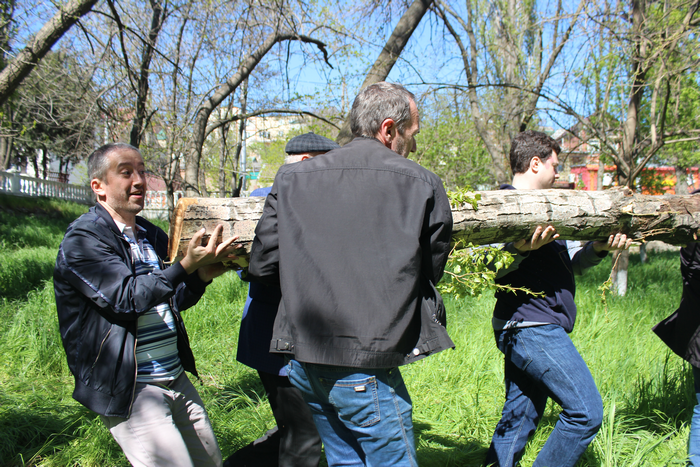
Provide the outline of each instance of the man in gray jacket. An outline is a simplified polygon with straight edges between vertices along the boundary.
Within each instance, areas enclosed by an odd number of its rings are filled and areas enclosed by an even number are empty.
[[[414,96],[400,85],[380,82],[366,88],[356,97],[350,116],[354,140],[347,145],[302,163],[282,167],[277,175],[256,230],[249,273],[258,280],[281,285],[282,296],[271,342],[271,351],[293,357],[289,365],[289,380],[299,388],[310,406],[324,445],[329,465],[417,465],[412,422],[412,404],[398,367],[454,346],[445,329],[445,309],[436,286],[443,273],[450,250],[452,219],[450,205],[439,177],[405,158],[417,148],[414,139],[419,130],[419,118]]]

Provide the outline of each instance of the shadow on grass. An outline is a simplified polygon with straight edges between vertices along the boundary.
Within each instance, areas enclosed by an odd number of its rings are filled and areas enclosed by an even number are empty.
[[[95,414],[81,407],[46,407],[42,408],[32,407],[23,408],[15,407],[8,407],[3,400],[3,405],[0,409],[0,465],[8,466],[34,464],[30,461],[58,451],[69,445],[71,441],[77,438],[80,426],[97,417]]]
[[[249,406],[252,401],[266,401],[266,394],[263,386],[256,372],[250,371],[243,374],[229,384],[225,385],[224,388],[217,391],[213,399],[214,403],[222,407],[226,407],[230,410],[240,410]]]
[[[629,400],[618,408],[618,413],[626,418],[634,429],[639,428],[662,435],[668,434],[669,426],[679,430],[683,425],[690,423],[694,406],[697,404],[694,388],[692,371],[688,365],[678,365],[670,360],[679,358],[669,352],[665,357],[662,375],[655,378],[639,378],[635,383],[635,388]]]
[[[426,467],[448,467],[452,466],[469,467],[481,467],[484,462],[488,448],[488,446],[472,438],[457,436],[442,435],[435,432],[429,423],[414,421],[414,427],[419,465]]]

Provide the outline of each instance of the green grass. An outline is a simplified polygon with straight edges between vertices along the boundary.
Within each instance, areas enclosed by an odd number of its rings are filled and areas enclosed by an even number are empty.
[[[56,256],[57,248],[69,224],[81,214],[87,211],[87,206],[46,198],[29,198],[0,195],[0,298],[20,298],[39,286],[42,282],[51,278]]]
[[[679,466],[683,464],[694,397],[690,368],[666,349],[650,328],[678,306],[681,288],[677,252],[654,253],[647,264],[641,266],[637,255],[631,255],[630,288],[625,298],[609,294],[605,303],[598,288],[606,279],[610,268],[609,258],[578,281],[577,299],[579,314],[572,338],[591,370],[605,402],[605,423],[578,466]],[[98,418],[71,399],[72,379],[68,371],[57,328],[55,304],[50,276],[35,280],[30,290],[0,299],[0,414],[0,465],[85,466],[125,466],[129,464]],[[420,466],[481,466],[493,430],[499,418],[504,396],[502,358],[494,343],[490,322],[494,300],[490,295],[456,301],[447,296],[448,329],[457,347],[402,368],[414,405],[414,420]],[[195,383],[207,406],[225,457],[264,433],[275,423],[255,371],[235,362],[238,331],[246,288],[232,272],[214,281],[198,305],[184,313],[202,381]],[[19,228],[13,244],[26,246],[3,249],[1,258],[11,258],[10,272],[30,269],[30,250],[36,250],[37,262],[53,260],[62,233],[54,235],[51,245],[36,243],[51,234],[22,236]],[[537,433],[528,446],[522,465],[530,465],[556,422],[559,407],[551,403]],[[28,208],[26,213],[1,213],[20,225],[27,225],[36,212]],[[0,240],[9,244],[5,230],[0,230]]]

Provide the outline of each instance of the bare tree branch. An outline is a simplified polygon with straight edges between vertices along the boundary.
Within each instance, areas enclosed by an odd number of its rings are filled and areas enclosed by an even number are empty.
[[[290,31],[275,31],[267,37],[255,51],[243,60],[236,73],[232,76],[209,97],[202,102],[195,115],[193,126],[193,135],[186,160],[185,181],[189,184],[188,195],[192,195],[198,193],[199,169],[203,145],[206,137],[208,121],[211,114],[250,74],[275,44],[288,40],[315,44],[323,54],[326,62],[330,65],[325,43],[311,37]]]
[[[213,122],[208,125],[206,131],[206,137],[215,130],[231,122],[248,119],[256,116],[268,114],[281,114],[306,115],[324,122],[338,129],[339,127],[330,120],[322,116],[312,112],[300,110],[286,109],[262,109],[253,112],[242,114],[237,114],[230,117]]]
[[[393,67],[407,43],[431,4],[432,0],[414,0],[397,24],[382,50],[366,77],[360,88],[361,90],[368,86],[377,82],[384,81]],[[352,139],[349,119],[346,120],[339,133],[336,140],[340,145],[344,145]]]
[[[35,37],[0,73],[0,105],[4,104],[21,82],[32,70],[41,59],[62,36],[72,26],[84,15],[88,13],[98,0],[71,0],[56,13],[40,30]]]

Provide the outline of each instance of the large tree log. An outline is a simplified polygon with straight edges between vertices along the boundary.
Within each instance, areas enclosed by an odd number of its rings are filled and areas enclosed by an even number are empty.
[[[610,234],[621,232],[640,242],[659,240],[679,246],[697,240],[700,227],[700,195],[676,196],[672,195],[654,196],[635,194],[625,188],[605,191],[539,190],[506,190],[475,192],[480,197],[476,210],[468,204],[453,208],[454,228],[453,239],[464,243],[483,244],[507,242],[529,237],[537,225],[545,224],[554,226],[562,239],[583,240],[606,240]],[[264,198],[251,197],[247,198],[184,198],[180,200],[171,223],[170,258],[177,259],[182,257],[193,234],[204,226],[209,232],[220,223],[224,224],[223,238],[238,235],[243,248],[239,253],[243,255],[249,252],[254,235],[254,230],[264,205]]]

